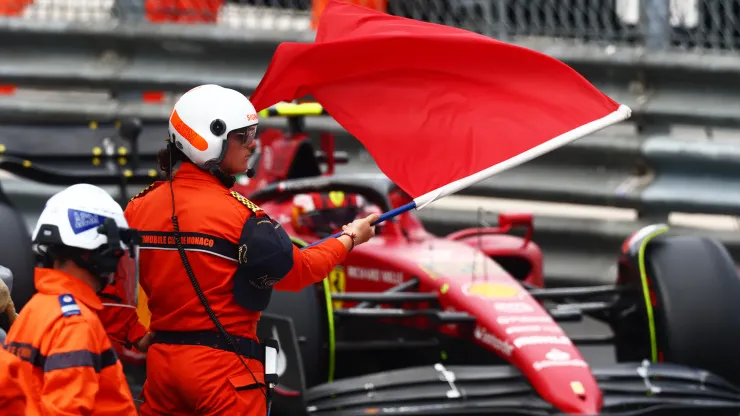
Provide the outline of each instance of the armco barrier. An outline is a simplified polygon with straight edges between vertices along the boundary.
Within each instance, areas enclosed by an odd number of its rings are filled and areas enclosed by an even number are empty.
[[[634,209],[643,220],[664,221],[672,213],[707,214],[740,216],[740,190],[737,186],[740,181],[740,142],[684,141],[661,136],[625,136],[601,134],[585,138],[541,157],[473,185],[461,191],[463,195],[603,206]]]
[[[110,93],[114,98],[129,91],[156,90],[182,92],[205,82],[214,82],[249,93],[259,82],[277,45],[281,42],[311,42],[314,34],[303,32],[268,30],[248,30],[234,31],[215,26],[181,26],[138,24],[106,26],[40,21],[19,21],[0,19],[0,83],[29,87],[64,88],[70,90],[98,90]]]
[[[670,212],[698,213],[740,216],[740,192],[736,186],[740,178],[740,156],[738,143],[716,142],[684,142],[663,137],[650,137],[641,142],[637,156],[629,166],[607,166],[582,163],[576,165],[554,162],[542,165],[531,163],[501,174],[472,186],[466,193],[471,195],[610,206],[637,209],[643,217],[662,221]],[[557,158],[554,154],[545,160],[549,161]],[[569,149],[562,149],[562,154]]]
[[[648,214],[652,211],[659,215],[668,210],[697,213],[724,214],[740,216],[740,190],[737,185],[740,181],[740,147],[737,143],[717,142],[713,143],[699,142],[680,142],[661,137],[645,141],[643,148],[643,157],[656,173],[654,179],[641,192],[642,209]]]

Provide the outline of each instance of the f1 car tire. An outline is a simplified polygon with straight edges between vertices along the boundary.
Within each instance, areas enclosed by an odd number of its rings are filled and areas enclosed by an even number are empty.
[[[2,229],[3,244],[0,248],[0,265],[10,269],[13,275],[13,282],[11,296],[18,312],[24,306],[36,291],[33,278],[33,272],[35,264],[35,257],[32,249],[30,233],[21,214],[6,200],[0,190],[0,222]]]
[[[645,263],[649,284],[659,360],[685,365],[709,371],[726,378],[730,382],[740,386],[740,280],[733,260],[724,246],[716,240],[704,237],[660,235],[650,242],[646,248]]]

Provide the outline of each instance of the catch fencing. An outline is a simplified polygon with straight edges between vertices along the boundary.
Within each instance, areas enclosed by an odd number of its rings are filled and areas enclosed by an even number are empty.
[[[645,46],[650,50],[676,49],[737,50],[740,32],[737,22],[740,5],[737,0],[370,0],[351,0],[357,4],[385,11],[391,14],[435,23],[459,27],[503,40],[512,41],[537,37],[551,40],[586,42],[599,44]],[[0,14],[28,20],[91,23],[151,23],[212,24],[237,29],[274,29],[298,31],[311,27],[311,20],[315,20],[326,0],[5,0],[0,8]]]
[[[699,232],[719,238],[740,258],[736,217],[740,216],[740,150],[735,140],[715,139],[716,131],[740,127],[740,60],[737,56],[740,22],[740,2],[734,0],[391,0],[381,2],[389,13],[463,28],[545,52],[569,64],[612,98],[633,108],[632,119],[473,186],[460,193],[474,199],[440,203],[418,213],[434,233],[442,234],[485,220],[471,204],[493,209],[536,209],[536,239],[545,249],[545,273],[558,284],[611,281],[616,273],[614,258],[623,239],[642,224],[659,221],[683,224],[682,232]],[[0,149],[29,148],[27,141],[43,144],[45,140],[78,140],[87,135],[102,143],[116,121],[136,116],[145,122],[142,148],[151,153],[160,145],[169,111],[178,95],[196,85],[212,81],[250,94],[259,82],[278,43],[288,41],[312,41],[311,21],[317,2],[290,0],[191,1],[177,0],[18,0],[16,10],[0,9],[0,79]],[[346,170],[378,170],[357,142],[330,118],[309,118],[304,123],[313,136],[328,129],[339,135],[338,147],[358,156]],[[6,194],[23,209],[30,223],[55,187],[34,186],[6,179],[2,184]],[[696,132],[678,139],[676,131],[686,125],[693,125]],[[91,121],[100,127],[93,133],[83,133]],[[278,126],[285,121],[267,118],[264,125]],[[722,217],[705,220],[706,214]]]

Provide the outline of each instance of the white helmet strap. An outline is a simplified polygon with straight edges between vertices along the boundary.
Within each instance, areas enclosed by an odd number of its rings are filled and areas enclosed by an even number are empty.
[[[226,188],[232,188],[236,182],[236,178],[228,174],[221,169],[219,165],[224,159],[226,155],[228,147],[228,137],[223,140],[221,151],[218,158],[208,161],[203,165],[198,164],[190,160],[185,156],[186,159],[200,168],[207,171],[215,176]],[[171,172],[175,163],[172,159],[172,151],[176,148],[181,151],[182,145],[178,142],[174,142],[169,139],[167,145],[171,147],[169,164]],[[214,123],[215,123],[221,120],[215,120]]]

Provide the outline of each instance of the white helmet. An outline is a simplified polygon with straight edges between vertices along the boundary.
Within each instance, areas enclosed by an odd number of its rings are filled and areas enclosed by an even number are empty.
[[[88,184],[77,184],[69,187],[52,196],[47,202],[45,207],[40,216],[32,236],[33,244],[57,244],[87,250],[95,250],[108,242],[106,235],[98,233],[97,227],[103,224],[104,218],[112,218],[120,229],[129,227],[120,205],[105,191],[99,187]],[[128,248],[123,244],[122,249]]]
[[[181,150],[190,161],[201,167],[213,163],[218,164],[223,160],[227,148],[226,143],[228,133],[241,129],[248,128],[248,136],[255,137],[258,120],[258,114],[249,99],[240,92],[213,84],[206,84],[192,89],[184,94],[176,103],[169,120],[169,137],[176,147]]]
[[[51,262],[59,253],[76,249],[86,251],[90,254],[73,259],[77,265],[87,270],[94,276],[104,281],[104,285],[112,283],[115,275],[117,285],[125,292],[120,294],[125,302],[136,302],[138,291],[138,250],[139,238],[136,230],[130,229],[121,207],[108,193],[99,187],[88,184],[75,184],[52,196],[47,202],[39,218],[32,235],[32,240],[36,253],[42,256],[49,267]]]

